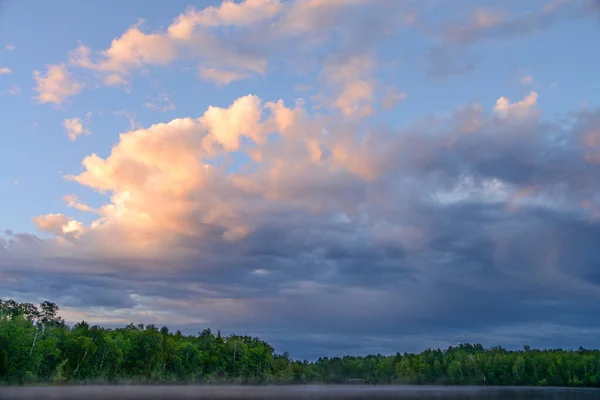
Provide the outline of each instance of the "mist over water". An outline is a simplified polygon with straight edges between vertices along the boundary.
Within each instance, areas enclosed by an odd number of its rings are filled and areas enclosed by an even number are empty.
[[[0,388],[0,399],[84,399],[88,400],[101,399],[372,399],[402,399],[406,400],[427,399],[514,400],[528,399],[543,400],[585,400],[600,399],[600,389],[528,388],[505,387],[501,388],[481,387],[400,386],[324,385],[307,385],[305,386],[265,386],[261,387],[251,386],[79,386],[57,387],[20,387]]]

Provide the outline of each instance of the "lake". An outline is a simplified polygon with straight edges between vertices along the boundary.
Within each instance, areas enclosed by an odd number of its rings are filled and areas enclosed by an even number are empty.
[[[531,399],[542,400],[585,400],[600,399],[600,390],[596,389],[532,388],[502,387],[451,387],[429,386],[400,386],[392,385],[378,386],[356,385],[302,385],[297,386],[77,386],[55,387],[0,387],[0,399],[83,399],[87,400],[102,399],[273,399],[402,399],[440,399],[511,400]]]

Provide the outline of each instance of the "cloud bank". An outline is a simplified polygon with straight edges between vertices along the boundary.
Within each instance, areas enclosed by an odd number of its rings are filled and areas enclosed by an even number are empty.
[[[166,66],[184,58],[196,63],[196,75],[222,86],[254,76],[267,76],[275,55],[296,61],[289,48],[315,50],[307,65],[318,70],[318,95],[291,102],[242,92],[222,106],[211,106],[194,114],[122,132],[108,153],[88,153],[66,179],[103,197],[103,204],[91,205],[70,193],[63,193],[72,216],[54,212],[33,217],[40,235],[7,231],[0,237],[0,289],[9,296],[50,298],[63,305],[66,319],[112,324],[130,321],[163,324],[193,331],[209,326],[231,332],[257,334],[299,358],[346,353],[411,351],[469,340],[508,346],[597,346],[600,281],[596,245],[600,236],[600,109],[574,107],[557,119],[540,111],[543,94],[532,90],[520,98],[497,92],[493,103],[470,103],[400,124],[389,124],[378,119],[382,111],[401,109],[413,96],[383,80],[380,59],[373,46],[384,41],[389,29],[416,29],[442,39],[434,48],[430,60],[438,67],[479,40],[527,34],[565,18],[579,18],[584,2],[553,2],[523,18],[500,10],[475,10],[466,24],[428,24],[412,2],[248,0],[182,12],[165,29],[147,33],[139,22],[98,52],[82,44],[70,53],[68,63],[49,66],[46,73],[34,72],[39,101],[60,104],[87,87],[70,71],[86,71],[105,85],[128,85],[141,68]],[[64,126],[72,140],[87,132],[80,119],[72,118]],[[144,105],[153,110],[172,110],[170,96],[162,95]],[[380,28],[356,32],[356,24],[367,24],[370,18],[380,18]]]

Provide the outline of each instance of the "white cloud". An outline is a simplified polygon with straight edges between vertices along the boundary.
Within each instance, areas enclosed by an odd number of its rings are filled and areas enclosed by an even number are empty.
[[[94,208],[80,202],[79,201],[76,195],[66,195],[68,196],[64,196],[63,200],[66,202],[68,207],[77,209],[78,210],[84,212],[98,213],[98,210],[94,209]]]
[[[218,6],[210,6],[200,10],[191,7],[175,18],[167,28],[149,32],[143,29],[143,19],[131,26],[121,35],[111,41],[108,47],[102,50],[94,50],[82,44],[68,53],[68,66],[95,71],[105,85],[112,86],[130,85],[134,72],[142,70],[148,66],[167,66],[178,60],[199,62],[199,77],[221,86],[256,75],[264,75],[271,59],[277,56],[283,47],[293,45],[298,39],[306,52],[332,38],[332,33],[337,30],[347,36],[353,34],[354,26],[340,26],[336,24],[345,10],[358,6],[368,6],[368,0],[302,0],[295,2],[287,2],[279,0],[246,0],[239,2],[225,0]],[[375,13],[385,13],[384,7],[378,7]],[[373,36],[370,32],[365,32],[374,37],[385,36],[379,33]],[[344,71],[339,71],[343,79],[349,80],[344,77]]]
[[[33,221],[37,229],[49,233],[53,234],[59,237],[70,237],[68,236],[78,237],[84,230],[82,223],[64,215],[60,214],[49,214],[40,216],[34,218]]]
[[[171,36],[180,40],[187,40],[191,38],[196,26],[206,27],[235,26],[239,27],[257,24],[265,20],[271,20],[284,10],[284,4],[279,0],[244,0],[238,3],[230,0],[224,0],[219,7],[211,6],[199,11],[194,8],[190,8],[183,14],[179,16],[169,28],[168,31]]]
[[[17,94],[21,93],[21,90],[19,86],[15,85],[13,85],[9,91],[9,93],[13,95],[17,95]]]
[[[131,70],[147,65],[166,65],[173,61],[177,55],[176,48],[169,38],[159,33],[146,34],[140,30],[142,20],[136,25],[132,26],[118,38],[113,39],[109,48],[101,52],[99,62],[92,61],[92,50],[84,45],[80,45],[69,54],[69,62],[73,65],[94,70],[106,72],[113,76],[119,76],[119,74],[126,74]]]
[[[109,86],[124,86],[129,84],[129,81],[117,74],[108,74],[104,79],[104,83]]]
[[[73,79],[69,71],[65,65],[48,65],[45,76],[36,69],[33,73],[34,79],[36,83],[34,90],[38,92],[37,99],[42,103],[53,103],[59,105],[72,96],[80,92],[83,88],[84,84]]]
[[[0,75],[11,74],[12,72],[12,70],[10,68],[6,67],[0,67]]]
[[[476,105],[456,109],[450,116],[431,115],[397,130],[365,124],[343,113],[309,113],[302,102],[287,108],[282,100],[265,102],[253,95],[243,96],[225,106],[211,106],[197,117],[181,118],[121,133],[107,156],[91,154],[84,158],[82,172],[67,178],[105,197],[96,208],[71,195],[63,198],[72,211],[94,215],[93,222],[84,224],[67,215],[52,213],[35,218],[37,229],[55,236],[51,239],[13,239],[8,252],[11,257],[40,257],[23,264],[30,276],[35,268],[76,272],[84,264],[88,273],[108,272],[127,278],[133,266],[154,277],[159,286],[161,273],[181,277],[182,282],[167,282],[181,297],[215,300],[220,313],[244,326],[243,316],[281,318],[277,306],[288,309],[300,303],[305,310],[316,304],[327,304],[332,315],[350,301],[353,306],[343,321],[353,321],[384,304],[402,304],[399,316],[409,316],[425,290],[436,291],[454,282],[481,287],[478,272],[463,262],[475,248],[485,249],[498,274],[494,282],[510,279],[511,294],[516,286],[529,289],[537,276],[533,267],[520,268],[520,279],[510,274],[506,254],[529,252],[520,240],[547,230],[530,228],[542,223],[538,217],[529,223],[524,205],[530,206],[538,193],[526,176],[536,175],[541,193],[566,181],[563,174],[557,174],[544,160],[562,165],[564,147],[571,158],[580,140],[593,150],[600,141],[595,133],[572,134],[568,146],[547,145],[544,134],[553,127],[533,124],[521,118],[497,118],[497,113],[510,117],[536,105],[532,94],[517,103],[501,98],[493,111]],[[172,307],[187,307],[186,302],[150,295],[163,287],[148,287],[131,277],[122,284],[137,293],[134,303],[165,312]],[[543,273],[544,283],[566,291],[593,290],[576,278]],[[252,161],[231,171],[226,164],[233,152],[244,152]],[[586,189],[569,188],[571,198],[562,210],[577,205]],[[517,176],[512,165],[533,165],[534,173]],[[204,302],[198,319],[212,320],[214,309]],[[591,169],[578,176],[581,182],[596,188]],[[199,282],[207,275],[226,283],[205,288]],[[368,270],[357,268],[356,260],[371,259]],[[361,296],[368,296],[367,309],[358,308]],[[402,278],[394,272],[399,262],[402,267]],[[268,133],[278,133],[276,140],[266,140]],[[520,242],[514,249],[506,238]],[[430,283],[414,288],[415,283],[424,281]],[[252,287],[269,281],[269,287]]]
[[[132,130],[139,129],[143,127],[137,119],[137,115],[126,111],[127,110],[118,110],[113,113],[116,115],[122,116],[126,117],[129,123],[129,129]]]
[[[377,86],[377,82],[373,77],[377,67],[377,61],[375,55],[371,53],[364,53],[345,58],[331,57],[325,62],[320,74],[324,86],[323,90],[332,97],[324,97],[321,93],[313,98],[319,102],[318,107],[323,106],[327,108],[337,108],[345,117],[363,118],[374,113],[373,103],[375,99],[375,93]]]
[[[343,90],[336,99],[333,104],[336,107],[346,116],[351,116],[355,115],[360,117],[364,117],[373,114],[374,110],[371,104],[374,98],[374,87],[373,83],[362,80],[346,84]]]
[[[215,83],[220,86],[227,85],[232,82],[241,80],[245,79],[251,75],[249,73],[236,71],[226,70],[221,69],[213,68],[200,67],[199,71],[199,75],[202,79],[214,82]]]
[[[253,271],[255,274],[260,275],[268,275],[269,273],[269,271],[264,269],[257,269]]]
[[[83,126],[82,120],[78,117],[63,120],[63,126],[70,140],[75,141],[78,136],[85,135],[89,135],[92,133],[88,129]]]
[[[264,130],[260,124],[261,114],[260,99],[255,96],[249,95],[238,99],[227,109],[210,106],[200,120],[207,130],[209,138],[221,145],[228,151],[235,150],[239,148],[241,137],[246,136],[251,138],[257,142],[261,142],[264,138]]]
[[[104,75],[104,83],[109,86],[128,85],[132,72],[149,65],[160,66],[168,65],[181,58],[201,58],[206,66],[201,67],[200,72],[201,77],[223,84],[249,76],[249,72],[264,74],[267,62],[265,57],[242,52],[216,36],[204,31],[194,32],[195,26],[216,23],[215,18],[235,24],[262,20],[269,17],[269,11],[271,4],[276,6],[276,2],[259,0],[248,0],[239,4],[224,2],[219,12],[210,7],[200,12],[190,9],[178,17],[167,30],[153,33],[144,33],[141,28],[144,21],[139,21],[136,25],[132,26],[119,37],[113,40],[107,49],[97,52],[82,44],[69,53],[69,63],[74,66],[100,72]],[[259,18],[257,19],[248,14],[240,14],[239,10],[251,10]],[[238,10],[239,5],[243,8]]]
[[[494,108],[495,113],[501,117],[506,118],[521,118],[539,115],[536,109],[538,94],[532,90],[523,100],[512,104],[509,99],[505,97],[502,97],[498,99]]]
[[[8,44],[5,46],[6,50],[7,50],[11,51],[16,49],[16,46],[12,44],[8,43],[10,44]]]
[[[173,110],[176,108],[175,105],[169,96],[163,93],[157,96],[150,101],[144,103],[144,106],[152,110],[157,111],[164,111],[164,112]]]
[[[210,106],[200,118],[184,118],[146,128],[136,127],[131,131],[120,135],[119,141],[105,159],[93,153],[83,159],[84,172],[67,178],[110,196],[110,201],[101,207],[94,208],[82,203],[74,196],[66,196],[67,205],[80,211],[98,214],[98,218],[87,227],[72,223],[80,238],[98,244],[119,241],[122,250],[159,252],[180,235],[203,236],[208,234],[204,227],[208,224],[223,227],[222,240],[240,240],[253,232],[253,221],[268,210],[271,201],[313,211],[327,209],[337,210],[353,203],[352,197],[340,196],[336,188],[357,180],[367,182],[374,181],[392,166],[391,161],[399,148],[396,139],[376,136],[359,139],[352,133],[355,109],[326,119],[309,117],[300,101],[295,108],[287,108],[282,101],[263,103],[257,96],[249,95],[237,99],[227,108]],[[245,151],[259,165],[253,173],[224,174],[223,170],[206,164],[206,160],[240,150]],[[69,220],[63,216],[50,215],[47,219],[40,220],[38,225],[48,231],[64,234]],[[85,132],[82,122],[77,117],[64,124],[76,136]],[[279,132],[282,140],[274,142],[265,139],[270,132]],[[337,129],[333,121],[346,127]],[[328,135],[322,134],[326,125]]]

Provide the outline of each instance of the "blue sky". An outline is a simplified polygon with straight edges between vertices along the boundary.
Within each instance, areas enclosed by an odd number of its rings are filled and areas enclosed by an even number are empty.
[[[48,298],[62,305],[67,318],[110,324],[132,320],[182,326],[194,330],[204,325],[265,335],[301,358],[334,349],[341,351],[384,351],[391,346],[414,347],[471,339],[564,346],[599,345],[593,303],[600,296],[599,264],[591,238],[598,237],[600,138],[600,54],[594,46],[600,26],[598,3],[591,0],[417,1],[365,0],[127,1],[122,4],[71,0],[37,4],[8,0],[0,2],[0,191],[0,272],[2,292],[31,302]],[[471,310],[473,321],[446,309],[447,303]],[[548,330],[523,336],[532,319]],[[497,320],[483,318],[484,306],[497,311]],[[577,331],[570,341],[560,331]],[[304,326],[308,331],[306,339],[298,339]],[[421,346],[414,338],[431,337]]]

